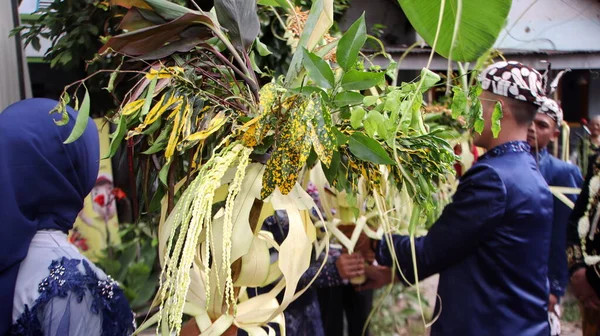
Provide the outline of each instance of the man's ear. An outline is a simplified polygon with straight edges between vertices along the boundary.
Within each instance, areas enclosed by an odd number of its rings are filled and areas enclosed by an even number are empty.
[[[558,138],[560,134],[560,130],[557,128],[555,128],[551,138],[550,140],[551,142],[555,142]]]

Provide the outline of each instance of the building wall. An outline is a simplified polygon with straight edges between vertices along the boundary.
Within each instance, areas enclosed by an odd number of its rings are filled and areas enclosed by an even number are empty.
[[[534,51],[541,50],[582,51],[600,51],[600,2],[593,0],[513,0],[506,27],[498,39],[496,47],[504,49],[513,49]]]
[[[29,81],[29,76],[24,57],[22,53],[20,59],[17,47],[17,42],[14,37],[9,37],[10,31],[15,27],[13,6],[16,1],[10,0],[2,0],[0,3],[0,67],[2,74],[0,77],[0,111],[15,102],[27,97],[31,97],[31,91]]]

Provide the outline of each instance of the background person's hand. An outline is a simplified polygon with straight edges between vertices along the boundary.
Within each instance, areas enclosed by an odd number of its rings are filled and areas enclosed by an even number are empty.
[[[558,298],[553,294],[551,294],[549,295],[548,308],[548,312],[555,312],[554,310],[555,306],[558,302]]]
[[[581,268],[574,272],[571,278],[571,282],[573,293],[578,300],[583,303],[586,307],[598,310],[600,310],[600,300],[597,295],[595,291],[591,286],[588,281],[586,277],[586,268]]]
[[[339,256],[336,262],[336,266],[339,274],[342,279],[349,279],[357,277],[364,275],[365,265],[363,257],[357,253],[350,254],[344,253]]]
[[[388,267],[376,265],[367,265],[365,268],[365,274],[367,278],[366,282],[361,285],[356,287],[356,289],[361,290],[377,289],[386,286],[392,282],[392,270]]]

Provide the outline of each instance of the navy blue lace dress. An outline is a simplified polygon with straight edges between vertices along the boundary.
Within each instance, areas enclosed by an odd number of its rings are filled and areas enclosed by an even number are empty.
[[[21,263],[17,280],[13,305],[13,324],[9,335],[69,336],[73,335],[100,336],[119,336],[130,335],[134,329],[134,316],[122,291],[114,281],[82,256],[75,247],[68,242],[65,234],[58,231],[38,231],[31,244],[26,259]]]

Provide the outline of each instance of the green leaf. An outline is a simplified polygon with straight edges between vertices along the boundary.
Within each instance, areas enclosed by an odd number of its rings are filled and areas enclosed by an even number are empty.
[[[250,61],[253,71],[259,74],[263,74],[263,73],[256,61],[255,51],[251,51],[249,57]]]
[[[151,212],[159,211],[161,207],[161,202],[166,193],[166,191],[164,187],[160,184],[159,185],[156,191],[152,197],[152,198],[148,207],[148,211]]]
[[[84,132],[86,130],[89,119],[90,105],[90,99],[88,90],[85,87],[85,93],[84,98],[78,113],[75,124],[68,138],[63,142],[66,144],[72,143],[80,137]]]
[[[364,12],[359,19],[355,21],[342,37],[338,44],[336,52],[337,63],[347,72],[356,62],[360,51],[367,39],[367,35]]]
[[[305,49],[303,49],[304,52],[303,63],[311,79],[319,86],[324,88],[331,89],[334,85],[335,80],[333,72],[327,63],[319,57]]]
[[[141,288],[145,283],[151,271],[150,266],[142,262],[138,262],[128,266],[128,271],[126,277],[126,282],[129,287]]]
[[[384,117],[380,112],[374,110],[370,110],[368,114],[366,119],[364,122],[365,131],[370,137],[374,137],[376,133],[379,134],[380,137],[385,138],[388,132],[382,133],[380,131],[386,128],[381,126],[385,125],[386,121]]]
[[[484,128],[485,123],[483,117],[483,111],[481,102],[477,97],[473,103],[473,107],[471,112],[473,115],[474,125],[473,123],[474,130],[480,134],[481,134]]]
[[[421,72],[421,79],[422,83],[420,91],[423,93],[427,91],[431,88],[438,82],[440,81],[440,76],[437,74],[426,68],[423,68]]]
[[[145,116],[148,112],[149,111],[152,100],[158,79],[158,75],[151,80],[151,81],[148,87],[147,92],[145,99],[144,104],[141,111],[141,116]]]
[[[33,37],[31,40],[31,44],[33,48],[37,51],[39,51],[41,48],[40,41],[38,37]]]
[[[157,289],[158,281],[157,277],[152,277],[147,279],[145,283],[137,288],[136,289],[136,295],[135,299],[131,303],[132,310],[136,308],[136,307],[140,307],[144,305],[150,301],[155,294]]]
[[[497,101],[494,107],[494,110],[492,116],[492,128],[493,138],[497,138],[501,130],[501,120],[503,117],[503,113],[502,106],[500,102],[501,101]]]
[[[119,259],[120,265],[120,269],[118,273],[114,273],[116,281],[122,282],[125,278],[127,271],[129,267],[135,260],[136,255],[137,251],[137,245],[133,244],[125,249]]]
[[[341,146],[347,144],[349,140],[349,137],[336,128],[334,128],[334,134],[335,134],[338,145],[339,146]]]
[[[453,87],[453,97],[451,105],[452,115],[453,119],[457,119],[461,115],[466,114],[467,104],[467,98],[465,93],[462,88],[458,87]]]
[[[446,0],[443,13],[442,21],[437,43],[435,47],[436,52],[445,57],[457,61],[466,62],[475,61],[493,45],[505,23],[511,7],[512,0],[462,0],[462,11],[459,19],[460,23],[452,52],[451,48],[458,9],[458,0]],[[436,34],[442,0],[398,0],[409,21],[417,32],[429,45],[433,46]]]
[[[335,105],[340,107],[345,106],[361,104],[363,102],[364,96],[359,93],[355,92],[347,91],[346,91],[338,93],[335,97],[334,100]]]
[[[159,172],[159,180],[166,186],[168,186],[168,182],[167,180],[169,168],[172,161],[169,162],[163,166]]]
[[[334,185],[334,182],[338,172],[340,164],[340,155],[339,151],[335,150],[333,153],[332,159],[330,164],[328,168],[324,163],[321,163],[325,176],[330,184],[330,185]]]
[[[318,156],[318,155],[314,149],[313,147],[308,157],[306,162],[306,166],[310,169],[310,168],[314,167],[319,157]]]
[[[286,0],[258,0],[258,4],[261,5],[266,6],[281,7],[287,9],[292,8]]]
[[[383,147],[379,143],[379,142],[367,136],[361,132],[354,132],[350,138],[349,143],[349,149],[359,159],[377,164],[381,164],[394,165],[395,163],[389,156]]]
[[[362,121],[366,113],[364,109],[361,107],[357,107],[352,109],[351,114],[351,119],[350,117],[351,122],[351,126],[355,129],[359,129],[362,125]]]
[[[368,107],[368,106],[372,106],[376,104],[379,98],[378,96],[365,96],[363,100],[363,104]]]
[[[365,90],[375,86],[379,84],[384,78],[384,73],[364,72],[355,70],[351,70],[344,75],[342,79],[342,87],[347,90]]]
[[[113,157],[117,151],[127,131],[127,127],[126,116],[121,116],[118,123],[117,128],[114,133],[111,134],[112,139],[110,145],[110,150],[107,156],[102,159],[104,159]]]
[[[170,124],[164,128],[154,142],[152,143],[151,147],[146,150],[147,151],[142,152],[142,154],[149,155],[154,154],[166,148],[172,128],[171,124]]]
[[[303,61],[303,48],[312,51],[318,42],[322,38],[324,34],[328,32],[334,21],[333,12],[334,0],[315,0],[312,3],[307,20],[299,40],[297,48],[293,56],[285,78],[285,84],[287,88],[299,78],[299,74],[302,70],[301,66]]]
[[[307,95],[312,95],[310,94],[317,93],[321,95],[321,96],[324,100],[328,100],[330,98],[329,97],[326,91],[318,87],[312,86],[304,86],[300,88],[290,89],[291,92],[300,93]]]
[[[480,96],[483,91],[483,89],[480,82],[478,80],[475,85],[471,86],[471,87],[469,91],[469,96],[473,99]]]
[[[257,38],[256,41],[256,49],[258,52],[260,56],[267,56],[272,54],[271,52],[265,44],[261,42],[259,38]]]
[[[260,32],[260,25],[257,11],[256,0],[214,0],[214,7],[219,22],[223,27],[227,29],[232,43],[241,50],[248,50]]]

